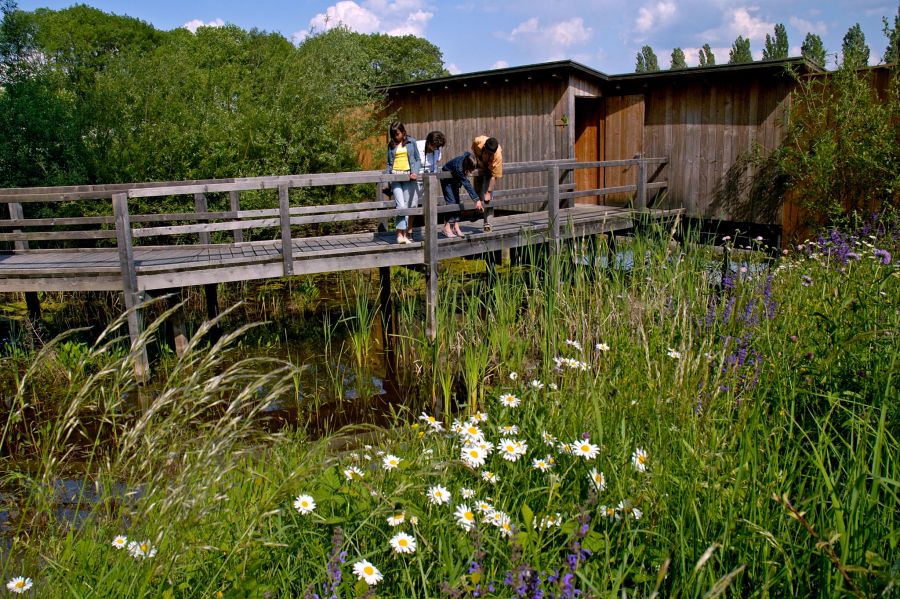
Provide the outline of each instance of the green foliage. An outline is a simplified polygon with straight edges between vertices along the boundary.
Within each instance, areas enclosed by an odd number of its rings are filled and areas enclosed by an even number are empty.
[[[673,70],[685,69],[687,66],[684,52],[679,46],[673,49],[671,56],[671,64],[670,69]]]
[[[713,51],[708,43],[703,45],[703,46],[699,52],[699,66],[712,66],[716,64],[715,57]]]
[[[649,45],[645,45],[637,55],[635,71],[638,72],[655,72],[660,70],[657,57],[652,49]]]
[[[842,66],[849,68],[860,68],[868,65],[870,50],[865,40],[865,36],[859,24],[855,23],[848,31],[845,35],[842,42]]]
[[[789,51],[789,44],[786,30],[783,24],[780,23],[775,25],[774,32],[774,38],[767,33],[763,50],[763,60],[783,59],[788,57]]]
[[[752,62],[753,59],[750,47],[750,40],[739,35],[733,43],[732,47],[729,53],[729,64],[734,64]]]
[[[883,26],[883,32],[888,41],[883,58],[883,63],[896,63],[900,62],[900,5],[894,19],[892,28],[886,16],[882,18]]]
[[[800,80],[794,93],[791,117],[785,141],[779,152],[780,165],[797,200],[821,214],[835,215],[895,203],[900,191],[900,138],[896,124],[900,118],[900,83],[896,67],[892,69],[887,89],[879,93],[870,73],[859,72],[846,62],[826,78],[814,77]]]
[[[801,48],[801,55],[812,63],[824,68],[826,61],[826,51],[822,41],[821,37],[813,33],[807,33]]]

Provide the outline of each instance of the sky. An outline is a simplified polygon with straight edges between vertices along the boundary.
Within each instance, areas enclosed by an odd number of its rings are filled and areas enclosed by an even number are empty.
[[[817,33],[823,40],[832,67],[840,51],[843,37],[851,26],[859,22],[871,51],[870,63],[878,64],[888,43],[882,31],[882,16],[893,22],[900,0],[482,0],[295,0],[291,2],[270,0],[81,0],[85,3],[107,12],[138,18],[164,30],[233,24],[243,28],[275,31],[300,44],[310,33],[341,25],[362,33],[410,34],[425,38],[441,49],[447,69],[454,74],[570,59],[608,74],[633,72],[636,55],[645,44],[653,47],[662,68],[669,68],[672,48],[682,47],[690,67],[698,64],[698,49],[709,42],[719,64],[727,62],[730,47],[739,34],[750,39],[754,58],[761,58],[766,34],[774,35],[774,25],[781,22],[787,30],[791,56],[799,56],[803,40],[808,32]],[[76,3],[70,0],[18,0],[19,9],[32,10],[42,7],[60,9]]]

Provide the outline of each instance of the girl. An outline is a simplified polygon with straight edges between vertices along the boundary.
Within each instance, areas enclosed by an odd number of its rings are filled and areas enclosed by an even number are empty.
[[[416,140],[406,134],[405,128],[402,122],[396,121],[390,124],[389,135],[389,142],[387,152],[387,166],[386,173],[391,174],[408,174],[409,180],[390,182],[390,189],[395,201],[397,209],[408,209],[416,195],[416,180],[421,167],[421,158],[417,147]],[[397,242],[401,244],[411,243],[407,216],[398,216],[396,222]]]

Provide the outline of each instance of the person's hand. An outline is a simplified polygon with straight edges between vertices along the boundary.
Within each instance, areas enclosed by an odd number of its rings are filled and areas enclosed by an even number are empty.
[[[417,174],[415,173],[410,173],[410,180],[417,180]]]
[[[484,211],[482,202],[480,199],[475,201],[475,210],[479,212],[483,212]]]

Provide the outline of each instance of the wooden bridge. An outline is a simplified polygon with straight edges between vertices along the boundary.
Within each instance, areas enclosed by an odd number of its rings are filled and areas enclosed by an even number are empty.
[[[470,201],[460,206],[442,204],[439,181],[449,173],[427,174],[422,206],[399,211],[391,200],[312,206],[291,206],[291,189],[374,184],[378,187],[406,177],[374,171],[155,183],[12,189],[0,189],[0,202],[9,206],[9,220],[0,220],[0,241],[12,247],[0,252],[0,292],[24,292],[31,308],[37,302],[37,291],[122,291],[128,311],[129,332],[134,343],[141,331],[139,307],[148,291],[203,285],[214,290],[218,283],[326,272],[423,264],[426,275],[426,325],[429,336],[434,339],[439,260],[482,254],[534,244],[547,244],[551,253],[558,250],[561,240],[632,228],[637,213],[661,216],[674,212],[647,209],[647,195],[666,188],[666,181],[647,183],[648,167],[665,164],[665,158],[640,158],[599,162],[550,161],[506,164],[504,174],[545,173],[545,186],[498,190],[490,206],[507,214],[491,219],[492,231],[484,232],[482,222],[461,222],[466,237],[446,239],[439,235],[438,214],[473,209]],[[608,167],[635,167],[635,183],[617,187],[575,191],[570,176],[575,169],[596,169]],[[128,200],[194,196],[194,212],[159,214],[131,214]],[[396,244],[394,233],[386,231],[387,219],[401,215],[422,218],[422,225],[413,229],[414,244]],[[363,232],[294,236],[299,226],[349,222]],[[57,204],[55,213],[60,213],[63,202],[67,212],[99,214],[102,216],[26,217],[22,204],[39,205]],[[632,207],[576,204],[576,198],[633,193]],[[240,193],[270,190],[273,208],[241,210]],[[229,210],[210,211],[207,199],[213,194],[228,195]],[[141,378],[148,372],[147,356],[141,352],[135,364]],[[245,241],[245,232],[256,236],[269,231],[267,238]],[[83,202],[93,202],[88,211],[78,207]]]

